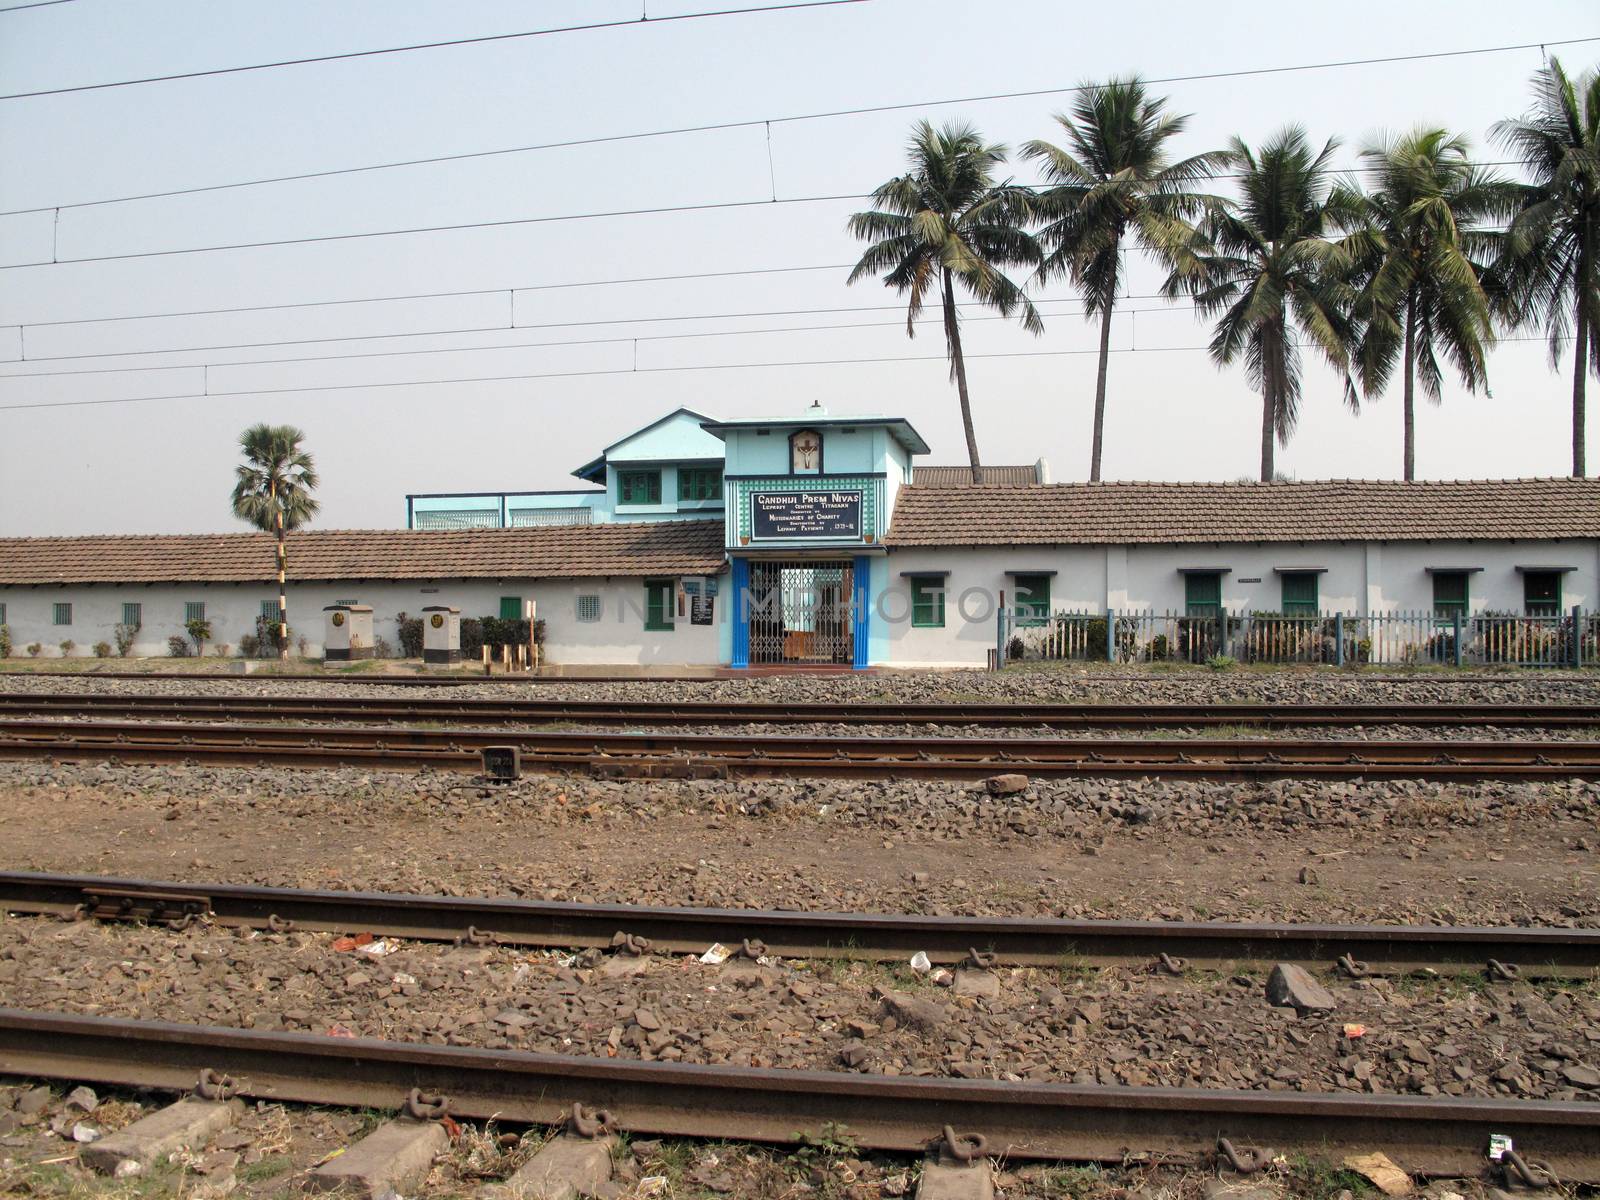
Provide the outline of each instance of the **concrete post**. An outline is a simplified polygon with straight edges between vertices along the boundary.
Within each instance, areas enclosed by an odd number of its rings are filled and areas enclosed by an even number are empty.
[[[1453,629],[1453,666],[1461,667],[1463,659],[1462,635],[1462,626],[1461,613],[1457,611],[1452,613]]]
[[[1342,613],[1336,613],[1334,619],[1335,623],[1336,665],[1342,668],[1345,664],[1345,656]]]
[[[1115,611],[1108,605],[1106,611],[1106,655],[1108,664],[1116,664],[1116,640],[1115,636],[1116,620]]]

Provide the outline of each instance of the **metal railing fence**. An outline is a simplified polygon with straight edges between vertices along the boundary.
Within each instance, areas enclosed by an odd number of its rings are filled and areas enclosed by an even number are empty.
[[[1471,616],[1418,611],[1353,615],[1342,613],[1290,613],[1261,611],[1135,612],[1058,611],[1043,619],[1032,613],[1002,609],[998,615],[996,657],[1005,662],[1048,660],[1202,664],[1227,657],[1242,663],[1327,665],[1466,666],[1497,665],[1556,668],[1600,666],[1600,613],[1575,608],[1563,613],[1482,612]]]

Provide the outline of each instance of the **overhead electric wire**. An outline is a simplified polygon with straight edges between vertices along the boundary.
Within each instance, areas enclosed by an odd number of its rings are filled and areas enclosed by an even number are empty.
[[[605,337],[372,351],[244,360],[0,373],[0,381],[187,370],[215,367],[239,367],[502,350],[553,348],[824,331],[846,331],[904,327],[904,319],[891,320],[638,335],[613,335]],[[354,342],[407,337],[434,337],[566,327],[569,323],[558,322],[541,325],[499,326],[372,335],[353,334],[342,337],[204,347],[187,350],[153,350],[45,357],[22,360],[0,360],[0,366],[83,358],[118,357],[147,354],[197,353],[213,350],[261,348],[346,341]],[[1117,314],[1190,312],[1193,304],[1175,304],[1163,308],[1118,308]],[[1015,317],[995,316],[962,317],[963,324],[993,321],[1012,321]],[[942,323],[942,314],[919,317],[917,324]],[[1083,303],[1080,298],[1062,298],[1035,303]],[[579,325],[634,323],[623,318],[615,321],[570,323]],[[654,321],[702,319],[686,317],[644,319]],[[847,309],[813,311],[818,313],[864,311]],[[1072,313],[1051,313],[1052,316],[1077,316]],[[876,308],[901,308],[897,305]]]
[[[0,7],[0,15],[30,9],[46,7],[76,2],[76,0],[32,0],[32,2],[3,7]]]
[[[0,211],[0,216],[5,216],[93,207],[381,171],[652,138],[725,131],[905,110],[1076,93],[1090,85],[1077,84],[1063,87],[857,107],[671,127],[376,163],[94,199]],[[1245,77],[1516,51],[1535,48],[1532,43],[1358,60],[1335,61],[1173,76],[1146,80],[1149,85]],[[1555,40],[1538,44],[1538,48],[1600,41],[1600,37]]]
[[[253,388],[140,397],[120,397],[86,400],[33,402],[0,406],[0,411],[8,411],[107,406],[181,400],[401,388],[644,374],[821,366],[896,364],[912,362],[948,362],[944,354],[764,362],[608,368],[433,380],[415,380],[270,388]],[[970,353],[963,356],[966,360],[1070,357],[1099,354],[1097,347],[1084,349]],[[1110,348],[1109,354],[1152,354],[1211,350],[1209,344],[1197,345]],[[1545,336],[1502,338],[1499,342],[1549,342]],[[1559,340],[1572,341],[1570,335]]]
[[[355,60],[437,49],[511,41],[561,34],[596,31],[623,27],[671,23],[710,18],[832,7],[869,2],[865,0],[795,0],[791,3],[674,14],[652,18],[645,15],[635,18],[461,38],[250,64],[7,94],[0,94],[0,101],[42,97],[245,73],[328,62]]]

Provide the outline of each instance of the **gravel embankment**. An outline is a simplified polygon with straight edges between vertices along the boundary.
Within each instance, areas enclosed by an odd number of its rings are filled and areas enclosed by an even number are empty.
[[[1330,983],[1338,1008],[1302,1015],[1266,1004],[1261,973],[1173,980],[1127,969],[1092,971],[1001,970],[993,999],[955,995],[914,975],[863,964],[808,962],[711,967],[688,957],[647,957],[643,975],[617,978],[547,953],[406,943],[384,958],[333,950],[331,935],[242,933],[202,928],[180,934],[158,929],[14,918],[0,925],[0,983],[10,1004],[35,1009],[564,1053],[738,1065],[1021,1080],[1600,1100],[1600,988],[1497,987],[1462,981]]]

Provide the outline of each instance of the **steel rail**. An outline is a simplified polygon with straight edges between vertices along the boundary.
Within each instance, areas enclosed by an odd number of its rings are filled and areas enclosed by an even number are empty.
[[[556,730],[274,725],[0,719],[0,758],[240,765],[340,766],[475,771],[487,747],[516,746],[526,768],[542,771],[581,771],[612,777],[902,777],[976,779],[1013,771],[1031,776],[1138,777],[1151,776],[1345,778],[1534,779],[1600,778],[1600,741],[1428,741],[1244,739],[1095,739],[1085,738],[792,736],[661,732],[583,732]]]
[[[1423,727],[1589,728],[1600,732],[1600,704],[1331,704],[1327,705],[1207,704],[1146,704],[853,702],[526,700],[324,696],[12,693],[0,693],[0,716],[43,715],[186,718],[207,717],[229,720],[302,718],[347,721],[575,722],[592,725],[851,724],[1072,729],[1103,728],[1153,729],[1229,725],[1270,728],[1400,725]]]
[[[768,952],[790,958],[850,958],[899,962],[922,950],[935,962],[958,963],[972,950],[994,953],[1001,964],[1056,966],[1067,960],[1091,966],[1151,965],[1163,954],[1208,969],[1281,961],[1330,969],[1345,955],[1376,973],[1481,970],[1493,959],[1525,978],[1582,978],[1600,975],[1600,929],[1132,921],[785,911],[595,904],[291,888],[30,872],[0,872],[0,912],[181,922],[193,912],[226,927],[278,928],[286,920],[307,931],[356,932],[423,940],[489,939],[508,945],[573,948],[608,946],[618,931],[647,938],[661,952],[698,954],[714,943],[736,948],[745,940],[762,942]]]
[[[412,1087],[447,1096],[457,1117],[554,1124],[578,1102],[609,1109],[627,1132],[790,1144],[832,1122],[843,1126],[865,1149],[922,1150],[948,1125],[987,1136],[990,1152],[1011,1158],[1114,1162],[1207,1160],[1222,1135],[1239,1144],[1303,1150],[1320,1157],[1381,1148],[1405,1170],[1424,1175],[1478,1175],[1491,1134],[1510,1135],[1525,1156],[1545,1162],[1567,1183],[1600,1182],[1599,1106],[1593,1103],[1002,1082],[648,1062],[284,1033],[0,1009],[0,1072],[116,1085],[187,1089],[206,1068],[230,1075],[244,1096],[271,1100],[395,1109]]]

